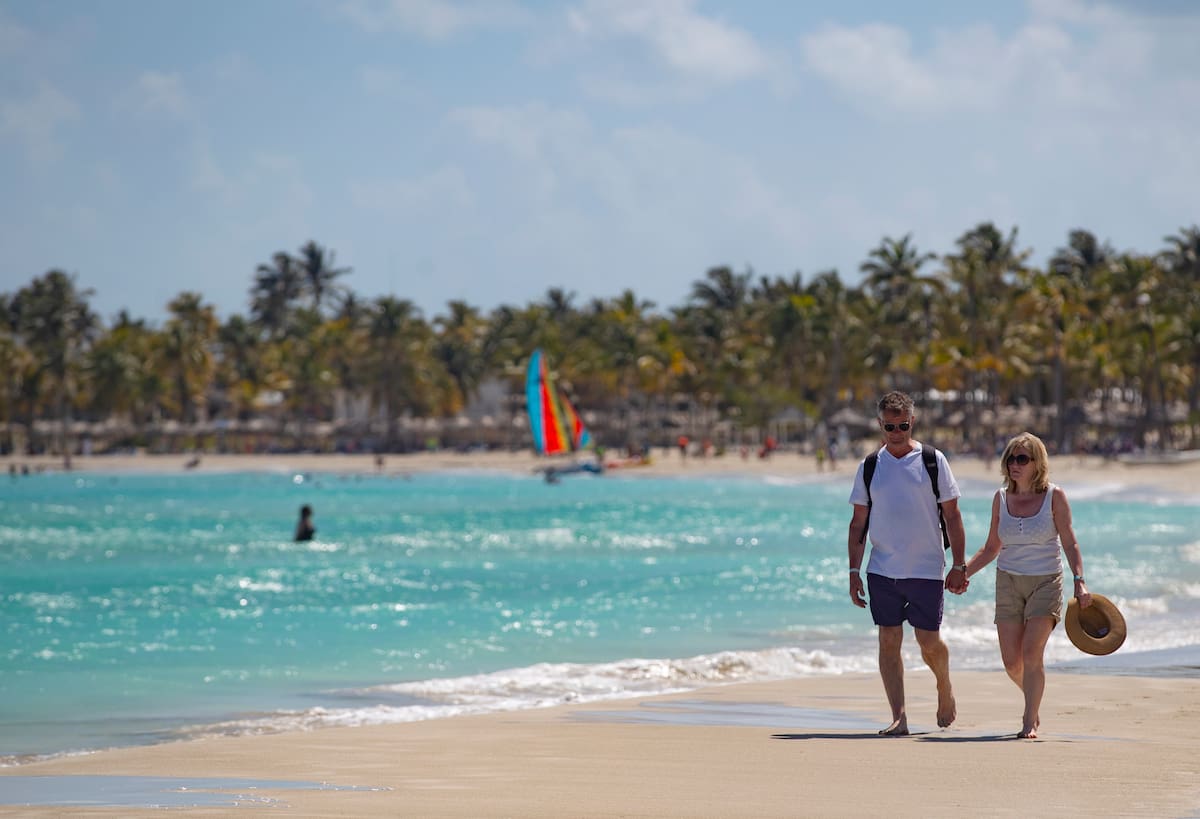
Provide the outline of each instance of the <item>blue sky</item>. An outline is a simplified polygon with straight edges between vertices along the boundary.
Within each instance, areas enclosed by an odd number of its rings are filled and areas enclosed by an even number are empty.
[[[792,2],[675,0],[478,0],[100,0],[93,2],[0,0],[0,292],[12,292],[52,268],[74,273],[105,321],[122,308],[157,323],[179,291],[201,291],[223,317],[245,311],[256,265],[313,239],[336,252],[338,264],[354,268],[344,282],[365,299],[390,294],[413,300],[431,320],[456,298],[484,309],[541,300],[552,286],[576,293],[576,305],[631,289],[663,310],[683,304],[707,269],[721,264],[767,276],[814,275],[835,267],[847,282],[859,281],[858,266],[883,237],[911,233],[920,250],[949,253],[955,239],[983,220],[1019,229],[1019,239],[1041,262],[1081,226],[1121,250],[1158,251],[1163,237],[1200,220],[1200,6],[1187,2]]]

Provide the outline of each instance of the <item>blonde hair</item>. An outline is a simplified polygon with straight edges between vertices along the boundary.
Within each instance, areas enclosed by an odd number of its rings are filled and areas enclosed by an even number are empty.
[[[1000,457],[1000,465],[1006,491],[1013,491],[1017,488],[1015,483],[1010,477],[1007,464],[1008,457],[1017,449],[1024,449],[1030,456],[1034,471],[1031,489],[1037,493],[1046,492],[1049,486],[1048,473],[1049,475],[1048,453],[1043,441],[1037,436],[1028,432],[1022,432],[1009,441]]]

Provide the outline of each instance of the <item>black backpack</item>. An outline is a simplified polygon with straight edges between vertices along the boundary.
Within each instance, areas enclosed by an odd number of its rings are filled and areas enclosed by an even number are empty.
[[[943,512],[940,504],[939,473],[937,462],[937,450],[933,447],[923,445],[921,453],[924,466],[932,482],[932,489],[938,511],[939,522],[944,548],[949,551],[950,545]],[[867,520],[860,538],[860,543],[864,542],[869,526],[870,514],[872,503],[870,490],[871,484],[878,460],[878,451],[870,453],[865,459],[863,475],[868,497],[868,507]]]

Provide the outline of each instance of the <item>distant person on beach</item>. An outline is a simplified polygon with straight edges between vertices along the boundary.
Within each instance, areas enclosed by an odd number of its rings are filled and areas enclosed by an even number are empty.
[[[313,540],[316,531],[312,521],[313,511],[311,505],[305,504],[300,509],[300,516],[296,528],[294,540],[297,542]]]
[[[935,675],[938,696],[937,725],[947,727],[957,718],[949,671],[949,650],[940,635],[945,588],[960,594],[966,587],[965,534],[957,500],[961,493],[944,455],[935,449],[938,480],[938,499],[934,494],[929,471],[923,460],[923,445],[911,437],[916,415],[912,399],[902,392],[890,392],[878,401],[878,419],[884,446],[859,465],[850,498],[853,509],[848,536],[850,599],[860,609],[868,606],[861,573],[868,529],[871,547],[866,586],[872,618],[878,629],[880,671],[893,722],[879,734],[891,736],[909,734],[905,702],[902,645],[905,621],[912,625],[923,659]],[[945,579],[944,539],[939,521],[939,504],[954,565]],[[875,463],[869,490],[865,478],[868,459]]]
[[[1040,721],[1039,710],[1045,687],[1044,650],[1051,633],[1063,616],[1063,572],[1060,553],[1065,553],[1073,574],[1074,594],[1082,608],[1093,603],[1084,581],[1081,549],[1073,531],[1071,512],[1064,490],[1048,481],[1048,454],[1042,439],[1026,431],[1010,440],[999,459],[1005,485],[994,494],[990,528],[985,544],[967,563],[968,578],[998,557],[996,574],[995,619],[1001,655],[1006,672],[1024,694],[1024,710],[1019,738],[1036,738]]]

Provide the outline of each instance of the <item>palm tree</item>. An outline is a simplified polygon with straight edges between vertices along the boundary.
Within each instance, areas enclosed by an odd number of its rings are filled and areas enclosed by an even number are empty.
[[[838,406],[838,395],[843,385],[854,380],[846,371],[850,352],[848,340],[863,337],[856,310],[851,306],[858,292],[847,289],[835,268],[818,274],[806,290],[813,300],[813,365],[818,417],[827,418],[835,412]],[[860,362],[862,356],[855,356]]]
[[[285,408],[296,423],[296,433],[299,444],[304,445],[307,438],[309,421],[332,418],[332,408],[334,380],[332,362],[335,346],[342,337],[336,322],[325,322],[314,309],[302,308],[294,312],[288,335],[280,341],[282,372],[285,378]]]
[[[436,338],[433,347],[433,354],[454,382],[453,411],[457,412],[464,408],[474,396],[484,374],[483,341],[486,329],[479,311],[465,302],[456,300],[448,303],[449,315],[435,318],[434,325]]]
[[[1089,324],[1089,331],[1099,330],[1106,341],[1109,327],[1116,331],[1111,334],[1122,347],[1120,356],[1114,351],[1101,350],[1098,354],[1104,364],[1116,367],[1127,384],[1134,385],[1141,397],[1142,412],[1137,433],[1138,443],[1143,444],[1146,432],[1156,428],[1159,448],[1167,448],[1173,443],[1168,416],[1169,399],[1164,385],[1162,344],[1171,334],[1171,305],[1163,303],[1163,280],[1166,275],[1158,260],[1152,257],[1125,253],[1113,263],[1111,285],[1108,289],[1113,309],[1102,316],[1103,320]]]
[[[218,328],[216,338],[219,365],[215,378],[236,419],[245,420],[264,383],[261,344],[258,333],[247,319],[236,313]]]
[[[898,240],[885,237],[860,266],[860,271],[865,274],[864,288],[878,306],[878,323],[872,332],[871,361],[884,382],[903,374],[892,372],[905,356],[912,358],[912,353],[922,339],[928,341],[931,328],[931,312],[936,279],[920,276],[920,267],[936,258],[936,254],[919,252],[912,242],[912,233]],[[910,372],[917,367],[910,365]]]
[[[384,296],[374,302],[369,325],[370,342],[366,362],[370,375],[372,401],[386,420],[386,446],[394,452],[398,444],[398,419],[401,413],[411,413],[420,416],[438,407],[441,390],[446,386],[445,381],[440,382],[434,370],[430,346],[432,335],[419,310],[410,300]]]
[[[364,415],[370,403],[368,386],[371,376],[366,364],[370,348],[369,327],[371,306],[361,301],[353,292],[348,292],[341,301],[335,318],[324,326],[329,349],[328,361],[333,383],[333,420],[339,424],[349,422],[357,424],[367,420]]]
[[[1082,293],[1100,295],[1103,290],[1098,286],[1103,283],[1098,280],[1108,265],[1115,260],[1116,254],[1107,242],[1100,242],[1095,235],[1086,230],[1076,229],[1069,232],[1067,247],[1057,249],[1049,263],[1049,273],[1069,279]]]
[[[111,419],[115,416],[127,419],[136,430],[153,409],[158,397],[158,375],[151,373],[153,334],[142,320],[135,320],[125,311],[121,311],[110,328],[95,340],[87,357],[86,370],[90,409],[97,418]]]
[[[93,293],[91,289],[80,290],[76,288],[75,277],[60,270],[52,270],[18,291],[8,306],[16,328],[35,357],[42,374],[50,380],[50,392],[54,395],[55,414],[59,420],[59,450],[69,468],[71,450],[70,435],[71,409],[83,356],[98,327],[98,320],[86,301]]]
[[[319,314],[328,296],[340,294],[343,290],[341,285],[335,283],[337,279],[352,272],[352,268],[335,268],[335,253],[331,250],[327,251],[314,241],[310,240],[299,249],[298,263],[302,280],[311,298],[311,309]]]
[[[619,434],[627,444],[636,445],[638,435],[643,436],[652,431],[648,428],[653,399],[661,396],[666,384],[665,376],[669,363],[656,343],[649,312],[654,307],[652,302],[641,300],[630,290],[611,300],[594,300],[579,326],[579,334],[572,348],[572,355],[566,364],[573,375],[571,382],[579,405],[594,409],[607,409],[620,429]]]
[[[7,442],[0,450],[14,453],[16,449],[15,427],[19,418],[20,397],[26,382],[34,376],[35,360],[30,351],[22,342],[18,334],[15,316],[10,304],[12,300],[5,294],[0,294],[0,372],[7,374],[0,388],[0,420],[5,421]]]
[[[748,382],[753,380],[758,369],[753,356],[757,330],[746,325],[750,314],[751,272],[736,274],[728,266],[709,269],[704,279],[693,283],[690,302],[675,313],[675,330],[683,342],[686,356],[694,365],[681,383],[694,401],[698,400],[702,414],[699,432],[711,437],[713,419],[710,415],[715,400],[717,410],[737,404],[742,398]]]
[[[213,347],[217,337],[218,323],[213,306],[203,304],[203,296],[194,292],[182,292],[168,304],[170,316],[161,334],[160,361],[175,392],[180,420],[191,426],[202,416],[207,416],[206,400],[214,373]]]
[[[296,261],[285,252],[277,252],[269,264],[259,264],[251,291],[251,316],[267,337],[273,339],[280,339],[286,334],[289,322],[296,305],[303,293],[305,281]]]
[[[1166,291],[1159,300],[1174,307],[1179,317],[1179,331],[1173,342],[1180,350],[1180,357],[1188,371],[1187,403],[1190,434],[1189,446],[1196,448],[1200,434],[1200,225],[1179,229],[1178,234],[1164,238],[1169,247],[1161,253],[1161,263],[1166,273],[1164,284]]]
[[[763,344],[767,353],[770,391],[774,393],[768,405],[762,408],[763,413],[772,413],[788,406],[811,400],[815,396],[814,383],[815,374],[811,365],[815,358],[814,345],[814,317],[816,301],[804,284],[802,275],[798,272],[789,278],[763,279],[755,290],[753,299],[756,321],[763,329]]]
[[[860,271],[866,274],[864,285],[878,301],[888,309],[903,314],[915,283],[919,277],[919,270],[927,262],[938,258],[932,253],[920,253],[912,242],[911,232],[898,240],[886,236],[868,255],[868,259],[860,265]]]
[[[946,274],[954,290],[951,310],[947,311],[947,320],[959,326],[949,333],[951,358],[965,374],[964,392],[967,397],[968,423],[962,427],[965,440],[973,429],[979,430],[979,405],[974,399],[977,390],[983,387],[989,407],[995,412],[1000,402],[1000,381],[1013,363],[1005,342],[1008,323],[1006,311],[1012,301],[1015,282],[1023,270],[1031,251],[1017,249],[1017,230],[1014,226],[1006,236],[990,222],[980,224],[955,240],[960,252],[945,256]]]
[[[1105,277],[1116,255],[1108,243],[1100,243],[1091,232],[1076,229],[1070,232],[1067,247],[1058,249],[1050,259],[1047,272],[1051,280],[1048,285],[1060,294],[1054,301],[1057,311],[1052,314],[1056,332],[1053,349],[1053,402],[1057,409],[1052,432],[1053,440],[1060,451],[1065,448],[1070,431],[1067,422],[1070,401],[1073,397],[1074,383],[1070,381],[1068,372],[1071,362],[1081,360],[1068,354],[1073,347],[1085,355],[1091,348],[1083,339],[1102,306],[1106,287]]]

